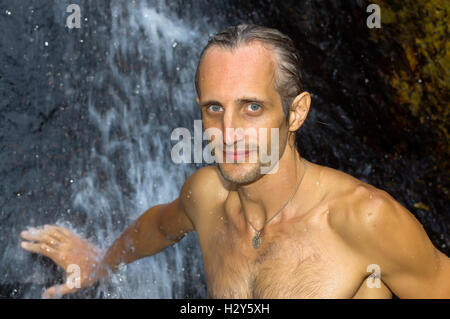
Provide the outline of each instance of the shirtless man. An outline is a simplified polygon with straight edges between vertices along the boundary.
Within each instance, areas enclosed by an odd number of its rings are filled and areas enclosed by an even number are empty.
[[[197,101],[201,108],[203,128],[216,128],[223,132],[223,146],[237,145],[238,140],[250,137],[228,134],[228,128],[279,128],[279,166],[275,173],[261,174],[262,162],[220,163],[200,169],[190,176],[182,187],[179,197],[170,203],[152,207],[141,216],[104,252],[65,228],[50,226],[22,233],[24,249],[47,256],[64,269],[72,263],[81,267],[81,288],[91,285],[123,263],[128,263],[157,253],[180,240],[187,232],[197,231],[203,259],[208,295],[212,298],[391,298],[393,293],[401,298],[450,298],[450,259],[434,247],[418,220],[387,193],[338,170],[314,164],[301,157],[295,146],[295,133],[306,119],[311,103],[310,94],[302,90],[297,56],[290,40],[278,31],[262,27],[241,25],[227,29],[212,40],[202,53],[196,75]],[[48,288],[44,297],[56,297],[79,290],[65,284]],[[231,158],[239,155],[237,151],[223,154]],[[366,280],[375,271],[379,278]],[[231,50],[229,43],[235,43]]]

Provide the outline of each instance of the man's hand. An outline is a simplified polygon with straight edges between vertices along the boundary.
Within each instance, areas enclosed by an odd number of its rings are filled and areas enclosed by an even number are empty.
[[[72,293],[80,289],[91,285],[98,280],[100,275],[99,271],[101,264],[101,259],[104,252],[86,240],[78,236],[69,230],[63,227],[45,225],[43,228],[31,228],[21,233],[21,237],[26,240],[21,243],[21,247],[28,251],[47,256],[66,271],[66,282],[61,285],[56,285],[49,288],[43,293],[43,298],[54,298],[60,297],[65,294]],[[68,282],[68,275],[67,271],[71,272],[69,265],[76,265],[79,270],[79,285],[73,285]]]
[[[136,260],[156,254],[180,240],[189,232],[194,231],[195,227],[191,219],[197,210],[195,198],[202,198],[202,188],[210,189],[210,174],[218,174],[211,168],[205,167],[192,174],[183,186],[179,197],[170,203],[153,206],[146,211],[123,232],[106,251],[101,250],[84,239],[63,227],[45,225],[43,228],[32,228],[21,233],[21,237],[26,240],[22,242],[21,247],[25,250],[47,256],[66,271],[66,282],[62,285],[58,285],[48,288],[43,295],[44,298],[59,297],[89,286],[118,269],[121,264],[128,264]],[[73,270],[70,265],[76,265],[75,269],[80,269],[80,287],[72,287]]]

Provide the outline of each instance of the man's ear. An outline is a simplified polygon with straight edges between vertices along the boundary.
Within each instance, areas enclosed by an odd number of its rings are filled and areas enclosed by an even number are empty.
[[[297,96],[294,100],[292,104],[290,109],[289,120],[289,131],[297,131],[301,126],[305,120],[309,111],[311,102],[311,98],[309,92],[303,92]]]

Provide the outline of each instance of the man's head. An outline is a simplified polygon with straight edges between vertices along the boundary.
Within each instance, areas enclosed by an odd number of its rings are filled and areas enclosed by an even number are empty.
[[[195,81],[198,96],[197,101],[201,106],[204,129],[216,128],[222,132],[224,151],[227,146],[233,146],[241,151],[240,142],[244,142],[247,148],[259,148],[261,141],[259,128],[267,128],[266,146],[269,153],[276,150],[270,148],[275,141],[280,158],[284,154],[288,140],[291,148],[295,148],[294,144],[295,132],[302,124],[309,110],[310,98],[309,94],[303,91],[299,57],[291,39],[277,30],[254,25],[239,25],[226,29],[210,39],[207,45],[202,51],[197,69]],[[240,184],[252,183],[261,176],[261,161],[259,157],[256,163],[219,163],[219,167],[225,179]],[[248,131],[254,130],[257,134],[229,134],[230,128]],[[278,129],[279,135],[277,140],[271,142],[271,129]]]

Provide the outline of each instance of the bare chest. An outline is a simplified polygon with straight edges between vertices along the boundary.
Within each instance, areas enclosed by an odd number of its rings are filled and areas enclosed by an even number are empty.
[[[239,234],[237,231],[219,223],[212,232],[208,232],[208,236],[199,236],[202,249],[208,293],[211,298],[348,298],[352,297],[361,284],[361,278],[351,258],[328,229],[317,223],[300,223],[271,228],[269,233],[263,234],[261,247],[254,249],[251,244],[252,234]]]

